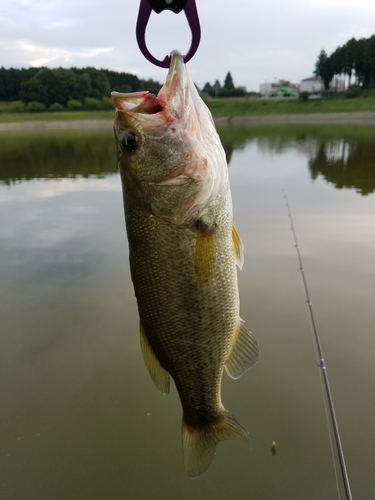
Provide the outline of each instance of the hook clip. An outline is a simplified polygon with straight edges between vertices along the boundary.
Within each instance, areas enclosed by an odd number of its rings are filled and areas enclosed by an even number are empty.
[[[195,0],[141,0],[138,15],[136,27],[136,36],[139,48],[146,59],[157,66],[165,68],[169,68],[170,64],[170,56],[166,56],[163,60],[156,59],[149,51],[146,45],[145,38],[146,29],[152,10],[158,14],[165,10],[171,10],[175,13],[179,13],[183,9],[192,34],[192,40],[190,48],[183,58],[185,63],[189,61],[193,57],[197,50],[200,42],[201,32],[199,20]]]

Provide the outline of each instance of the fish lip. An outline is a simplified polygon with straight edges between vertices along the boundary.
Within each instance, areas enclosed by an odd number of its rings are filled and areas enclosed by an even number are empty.
[[[188,81],[186,68],[182,54],[179,51],[175,50],[170,53],[170,65],[165,84],[163,86],[159,92],[158,97],[163,106],[168,107],[173,107],[173,101],[176,97],[185,101],[189,94],[186,90],[187,81]]]
[[[167,73],[171,73],[175,72],[177,73],[185,70],[185,65],[183,55],[177,50],[173,50],[170,55],[170,63],[169,72]]]

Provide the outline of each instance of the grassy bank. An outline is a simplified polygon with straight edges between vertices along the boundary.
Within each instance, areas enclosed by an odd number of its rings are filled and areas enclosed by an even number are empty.
[[[0,123],[22,122],[27,121],[43,121],[70,120],[79,119],[112,118],[114,117],[114,111],[106,110],[99,111],[69,111],[55,112],[47,111],[36,113],[29,112],[15,113],[0,112]]]
[[[340,113],[368,111],[375,111],[375,95],[370,95],[365,97],[357,97],[350,100],[344,96],[337,96],[321,99],[315,99],[304,102],[297,100],[274,100],[242,98],[233,99],[208,99],[206,102],[214,117],[227,117],[259,115],[296,114],[333,113]],[[49,111],[37,112],[9,112],[6,105],[0,104],[0,123],[21,122],[33,120],[65,120],[95,118],[114,118],[114,110],[72,111],[67,110],[56,112]]]
[[[343,98],[335,98],[315,99],[304,102],[297,100],[291,100],[241,99],[236,100],[222,99],[213,99],[206,102],[214,117],[227,116],[269,115],[276,114],[301,114],[324,113],[356,112],[363,111],[375,111],[375,96],[373,97],[360,97],[353,99]]]

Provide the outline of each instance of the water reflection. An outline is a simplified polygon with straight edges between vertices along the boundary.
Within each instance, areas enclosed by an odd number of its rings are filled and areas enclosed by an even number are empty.
[[[219,127],[219,131],[229,165],[234,151],[244,149],[249,142],[255,144],[259,152],[266,154],[273,153],[278,154],[289,149],[297,150],[308,157],[307,165],[312,179],[316,180],[320,176],[340,189],[345,188],[354,188],[363,196],[375,191],[375,128],[355,126],[311,126],[263,127],[231,127]],[[80,133],[63,131],[52,133],[18,133],[0,134],[0,182],[8,185],[21,180],[52,178],[101,176],[117,171],[115,151],[112,132],[93,130]]]
[[[312,181],[321,176],[327,181],[335,185],[339,189],[351,187],[364,196],[375,191],[375,128],[371,127],[351,126],[318,126],[304,127],[288,126],[283,128],[261,127],[232,127],[221,130],[222,140],[229,162],[235,149],[243,149],[247,143],[255,142],[259,151],[267,154],[271,152],[277,154],[290,149],[296,150],[309,157],[308,166]]]
[[[113,134],[111,130],[107,131],[89,130],[81,133],[62,130],[55,133],[41,132],[32,133],[28,132],[8,133],[0,133],[0,182],[8,185],[21,180],[48,178],[103,176],[103,174],[117,171]]]
[[[330,500],[337,495],[318,374],[293,243],[280,189],[286,188],[293,213],[330,376],[354,498],[372,500],[375,492],[372,430],[374,419],[375,350],[373,292],[375,276],[375,196],[360,196],[374,189],[372,150],[373,127],[228,127],[219,130],[230,161],[230,174],[236,220],[245,246],[245,265],[239,276],[242,315],[262,346],[262,359],[256,368],[236,382],[223,377],[223,402],[249,430],[253,438],[250,443],[223,442],[208,474],[198,481],[188,481],[183,468],[180,440],[181,407],[175,390],[165,399],[156,392],[143,363],[139,345],[137,310],[129,271],[120,181],[117,169],[112,131],[0,133],[0,499],[65,500],[121,500],[129,498],[220,500],[253,498],[259,500]],[[273,440],[279,445],[274,458],[269,450]]]
[[[312,179],[316,179],[320,175],[328,182],[333,183],[338,189],[347,188],[353,188],[362,195],[367,195],[375,191],[375,143],[371,140],[353,140],[341,138],[335,138],[317,141],[311,145],[315,150],[309,161],[309,168]]]

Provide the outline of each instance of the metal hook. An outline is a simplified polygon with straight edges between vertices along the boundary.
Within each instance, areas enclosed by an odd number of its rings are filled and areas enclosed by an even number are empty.
[[[138,15],[136,29],[136,36],[139,47],[142,53],[148,61],[160,67],[169,68],[170,64],[170,56],[166,56],[163,60],[156,59],[149,51],[146,45],[145,38],[146,29],[152,10],[158,14],[164,10],[171,10],[175,13],[179,13],[183,9],[192,34],[192,40],[190,48],[184,57],[184,63],[188,62],[196,52],[200,43],[201,33],[200,25],[195,0],[141,0]]]

